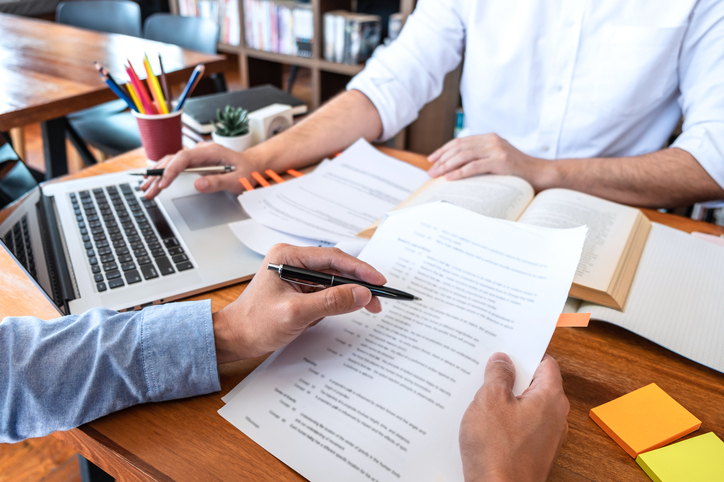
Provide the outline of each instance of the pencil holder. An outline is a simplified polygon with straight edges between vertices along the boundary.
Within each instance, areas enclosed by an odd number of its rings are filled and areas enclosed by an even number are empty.
[[[145,150],[147,159],[154,162],[160,161],[164,156],[174,154],[182,149],[182,142],[181,119],[182,110],[168,114],[156,115],[149,115],[133,112],[138,124],[142,143]]]

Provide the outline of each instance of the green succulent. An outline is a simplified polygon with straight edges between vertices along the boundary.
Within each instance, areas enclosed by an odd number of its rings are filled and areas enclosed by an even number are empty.
[[[220,136],[229,137],[233,137],[247,134],[249,131],[248,122],[249,124],[248,111],[240,107],[233,107],[228,105],[222,110],[217,108],[217,122],[213,122],[216,128],[216,134]]]

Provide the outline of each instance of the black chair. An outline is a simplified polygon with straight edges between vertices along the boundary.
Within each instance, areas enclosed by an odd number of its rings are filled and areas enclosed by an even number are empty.
[[[65,1],[60,3],[56,10],[56,22],[106,33],[113,33],[141,37],[141,10],[138,4],[129,0],[83,0],[81,1]],[[94,123],[98,120],[118,114],[127,109],[125,102],[119,99],[73,113],[67,116],[66,130],[69,138],[80,153],[85,163],[89,164],[95,161],[83,143],[84,138],[91,144],[96,144],[92,141],[98,134],[93,132]]]
[[[219,27],[212,21],[195,17],[185,17],[162,13],[149,16],[144,25],[144,36],[148,39],[180,46],[185,49],[206,53],[215,54],[219,35]],[[106,154],[113,156],[132,150],[141,146],[140,134],[135,120],[130,112],[122,112],[107,116],[96,116],[73,122],[73,127],[86,141]],[[223,74],[216,75],[201,79],[194,92],[196,94],[222,92],[227,90]]]
[[[64,1],[59,4],[56,10],[56,22],[63,24],[109,33],[115,33],[138,37],[141,37],[141,11],[138,4],[129,0],[84,0],[82,1]]]

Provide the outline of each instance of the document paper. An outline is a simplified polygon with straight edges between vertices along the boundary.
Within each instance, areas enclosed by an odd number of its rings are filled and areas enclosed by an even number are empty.
[[[482,383],[487,359],[496,351],[508,352],[516,366],[515,394],[520,394],[529,384],[552,335],[577,266],[587,228],[560,230],[528,226],[485,217],[443,202],[400,210],[387,218],[360,256],[387,276],[388,285],[417,295],[423,301],[395,301],[381,299],[384,311],[376,315],[363,311],[326,319],[300,336],[270,362],[251,374],[252,379],[218,413],[275,456],[311,481],[354,481],[409,480],[462,481],[458,434],[461,417]]]
[[[246,212],[257,222],[270,228],[297,236],[335,243],[354,236],[405,199],[429,178],[425,171],[381,153],[363,140],[359,140],[321,171],[277,185],[244,193],[239,200]]]

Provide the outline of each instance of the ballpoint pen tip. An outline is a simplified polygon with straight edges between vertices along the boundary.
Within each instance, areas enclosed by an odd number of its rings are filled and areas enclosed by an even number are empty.
[[[414,297],[414,300],[422,301],[423,300],[419,297]]]

